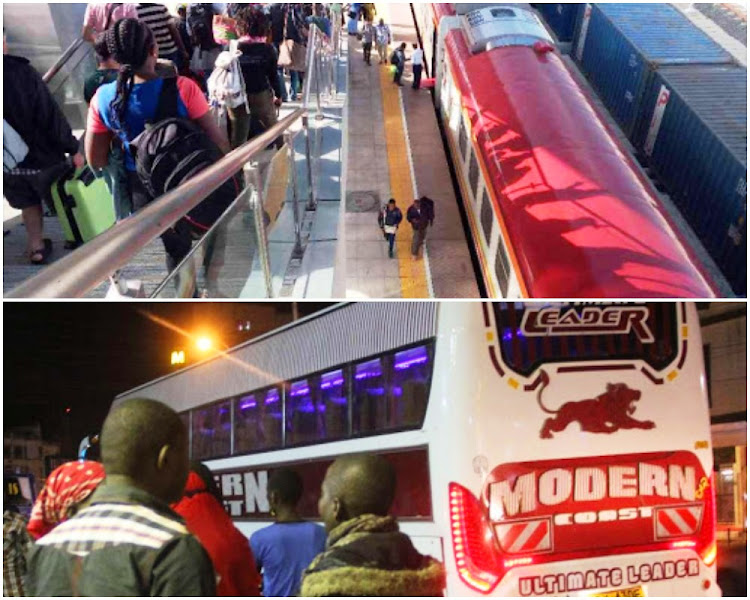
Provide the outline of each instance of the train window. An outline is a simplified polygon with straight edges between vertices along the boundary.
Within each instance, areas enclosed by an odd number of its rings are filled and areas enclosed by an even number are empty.
[[[193,410],[192,415],[192,459],[199,460],[220,457],[229,455],[231,451],[231,404],[228,400]]]
[[[507,297],[510,277],[510,267],[508,257],[505,251],[503,243],[501,238],[498,245],[498,248],[495,260],[495,272],[501,288],[501,293],[502,297]]]
[[[491,243],[492,228],[494,221],[494,214],[491,202],[486,188],[483,193],[480,217],[482,227],[487,245],[489,247]]]
[[[319,391],[319,379],[315,376],[291,383],[286,400],[286,422],[287,444],[292,445],[317,441],[324,437],[323,419],[326,406],[321,401]]]
[[[425,345],[395,353],[393,363],[391,393],[393,408],[391,426],[396,427],[418,427],[422,425],[428,402],[431,370],[429,350]]]
[[[473,150],[470,153],[469,180],[470,185],[472,192],[474,198],[477,198],[478,189],[479,181],[479,165],[475,154]]]
[[[238,454],[282,447],[282,407],[280,391],[276,387],[271,389],[248,394],[235,399],[235,438],[234,453]]]
[[[496,9],[491,9],[491,13],[493,18],[497,19],[510,18],[515,18],[516,14],[514,10],[505,8],[494,8]]]
[[[342,438],[349,435],[349,417],[347,391],[347,384],[343,368],[321,375],[320,380],[320,402],[323,408],[324,418],[324,430],[325,438],[329,440]]]
[[[386,428],[387,420],[386,385],[384,358],[379,358],[355,366],[354,371],[353,425],[353,433],[371,433]]]
[[[459,130],[459,147],[460,151],[461,161],[463,163],[465,159],[468,142],[467,133],[464,119],[460,117]]]

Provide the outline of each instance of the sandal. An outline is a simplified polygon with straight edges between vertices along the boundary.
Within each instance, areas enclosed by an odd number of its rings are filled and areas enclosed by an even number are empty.
[[[29,253],[29,259],[32,265],[37,266],[41,266],[47,264],[52,253],[53,248],[51,239],[43,239],[44,248],[32,251]]]

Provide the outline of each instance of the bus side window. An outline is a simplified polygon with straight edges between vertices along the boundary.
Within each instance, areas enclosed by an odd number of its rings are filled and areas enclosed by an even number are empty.
[[[230,401],[222,401],[194,411],[193,416],[193,440],[192,457],[197,460],[226,456],[230,455],[231,431]]]
[[[286,428],[288,445],[318,441],[321,429],[320,424],[322,413],[319,400],[318,377],[312,377],[291,383],[287,397],[287,417]]]
[[[395,353],[391,381],[391,391],[395,410],[393,426],[399,428],[421,426],[428,402],[430,373],[431,369],[429,351],[426,345]]]
[[[387,415],[385,370],[382,357],[367,362],[354,365],[354,383],[353,434],[359,434],[375,432],[386,428],[387,422]]]
[[[234,454],[240,454],[265,449],[280,448],[282,439],[282,419],[280,397],[280,393],[278,388],[271,389],[250,394],[235,399],[235,443]]]
[[[346,379],[343,368],[335,371],[324,374],[320,377],[320,409],[323,413],[325,427],[323,437],[327,440],[340,439],[348,436],[349,432],[348,421],[348,405]]]

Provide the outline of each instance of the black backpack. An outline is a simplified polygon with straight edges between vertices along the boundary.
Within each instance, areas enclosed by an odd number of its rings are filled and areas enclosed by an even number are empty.
[[[195,3],[188,5],[187,16],[188,27],[193,39],[194,45],[202,50],[210,50],[218,47],[213,36],[213,5],[209,3]]]
[[[135,162],[138,177],[146,189],[152,201],[175,189],[197,174],[219,161],[223,156],[222,152],[201,128],[188,119],[178,117],[178,90],[176,77],[163,80],[156,117],[146,125],[146,130],[130,143]],[[195,235],[201,235],[209,230],[236,199],[241,188],[234,177],[226,182],[184,217]]]
[[[431,199],[425,196],[420,198],[420,209],[424,214],[426,219],[432,227],[434,223],[435,217],[435,202]]]
[[[394,51],[390,57],[390,61],[391,65],[396,66],[398,66],[400,61],[396,51]]]

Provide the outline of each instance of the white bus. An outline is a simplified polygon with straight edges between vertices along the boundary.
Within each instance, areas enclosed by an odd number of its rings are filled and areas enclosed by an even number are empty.
[[[271,522],[265,492],[269,472],[282,465],[295,467],[305,481],[303,515],[315,520],[320,484],[329,463],[338,456],[363,452],[383,453],[397,468],[398,488],[393,512],[418,549],[445,562],[449,596],[645,595],[670,596],[717,595],[714,491],[710,430],[699,323],[694,305],[669,303],[608,304],[424,303],[359,303],[339,305],[233,349],[229,353],[121,394],[116,401],[137,397],[157,398],[181,413],[190,432],[192,458],[202,460],[213,470],[233,520],[247,536]]]

